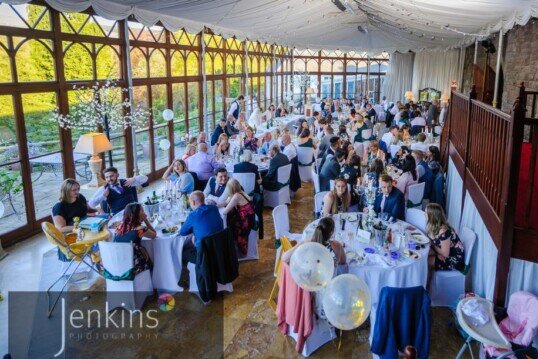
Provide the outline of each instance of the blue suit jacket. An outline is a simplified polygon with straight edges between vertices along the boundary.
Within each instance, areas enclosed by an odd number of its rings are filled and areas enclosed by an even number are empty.
[[[330,160],[326,161],[320,171],[319,177],[320,189],[322,191],[330,191],[330,180],[335,180],[341,173],[341,167],[336,158],[332,157]]]
[[[211,136],[211,146],[214,146],[218,141],[219,136],[223,133],[225,133],[224,129],[219,125],[214,129],[214,130]]]
[[[405,220],[405,199],[403,194],[397,187],[393,187],[391,192],[385,202],[384,210],[383,212],[387,213],[391,216],[396,219]],[[381,213],[381,203],[383,195],[381,194],[376,197],[374,208],[376,213]]]

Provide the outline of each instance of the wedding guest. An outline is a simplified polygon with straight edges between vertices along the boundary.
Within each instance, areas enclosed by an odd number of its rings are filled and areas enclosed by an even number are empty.
[[[120,179],[118,171],[115,167],[108,167],[103,172],[106,181],[105,185],[99,188],[89,202],[90,207],[94,208],[100,204],[103,212],[112,214],[113,215],[123,210],[128,203],[137,202],[136,186],[144,184],[148,181],[148,177],[144,175],[140,175],[125,179]]]
[[[398,189],[393,187],[393,179],[388,175],[381,175],[379,182],[379,186],[382,192],[376,198],[374,206],[375,213],[388,213],[389,217],[401,220],[405,220],[405,201],[403,193]]]
[[[290,161],[297,156],[297,150],[295,144],[293,144],[291,140],[291,136],[288,134],[284,134],[282,137],[281,146],[283,146],[283,148],[282,153],[286,155]]]
[[[265,117],[264,121],[268,121],[273,118],[275,117],[275,105],[273,104],[271,104],[268,109],[264,112],[263,116]]]
[[[348,134],[346,125],[342,124],[340,125],[339,126],[339,130],[337,134],[337,136],[339,136],[342,141],[350,141],[350,139],[349,134]]]
[[[308,128],[304,128],[306,129],[303,129],[299,136],[298,141],[298,147],[308,147],[316,149],[316,145],[313,140],[310,130]]]
[[[398,150],[394,158],[391,159],[391,163],[399,169],[402,169],[405,158],[407,154],[411,154],[407,146],[401,146]]]
[[[217,156],[226,156],[230,154],[230,144],[227,135],[223,133],[223,134],[220,135],[216,145],[215,154]]]
[[[332,127],[333,126],[328,126],[325,130],[325,135],[319,143],[319,151],[318,158],[321,158],[329,147],[331,146],[331,142],[330,142],[333,137],[339,137],[334,135],[334,131]]]
[[[237,180],[232,178],[228,182],[226,186],[227,197],[226,201],[226,205],[223,211],[223,215],[227,215],[227,222],[232,229],[233,237],[241,254],[246,255],[248,251],[248,238],[251,230],[255,224],[255,210],[253,200],[245,193],[244,193],[240,184]]]
[[[417,136],[417,142],[412,143],[411,146],[411,150],[416,150],[420,151],[424,153],[428,150],[428,146],[425,144],[426,136],[425,134],[421,132]]]
[[[78,181],[70,178],[64,180],[61,186],[59,201],[53,206],[52,211],[53,221],[56,228],[57,228],[62,232],[68,232],[73,230],[73,219],[77,216],[80,220],[88,215],[86,214],[95,212],[97,211],[89,206],[85,197],[80,192],[80,185]]]
[[[419,178],[419,183],[425,183],[424,199],[430,199],[431,190],[433,185],[433,174],[428,165],[426,161],[424,161],[424,154],[422,151],[414,150],[411,153],[415,160],[417,167],[417,171]]]
[[[264,134],[263,138],[259,140],[258,147],[259,148],[258,152],[263,155],[268,155],[270,151],[270,148],[277,143],[273,138],[273,137],[270,131],[266,131]]]
[[[196,145],[192,144],[187,144],[185,151],[181,159],[185,161],[186,160],[190,157],[196,153],[197,149]]]
[[[204,132],[200,132],[198,136],[197,143],[198,144],[199,144],[203,143],[207,145],[207,134]]]
[[[367,151],[365,151],[364,156],[363,162],[367,164],[370,164],[373,160],[377,159],[381,159],[384,163],[385,159],[385,153],[380,149],[379,144],[376,140],[372,140],[369,147]]]
[[[226,134],[229,136],[233,135],[232,134],[226,132],[227,127],[226,126],[226,120],[225,118],[221,118],[218,126],[216,126],[211,136],[211,146],[213,146],[217,143],[219,138],[222,133]]]
[[[301,119],[299,122],[298,128],[296,134],[299,136],[305,129],[309,129],[309,125],[307,121],[305,119]]]
[[[275,113],[275,117],[283,117],[289,114],[283,103],[280,103]]]
[[[223,164],[216,161],[215,156],[207,154],[208,149],[206,143],[201,143],[198,147],[198,152],[192,156],[187,159],[186,164],[190,170],[196,173],[198,180],[205,184],[205,183],[212,175],[215,169],[223,167]]]
[[[428,165],[433,175],[433,182],[432,189],[430,197],[430,203],[436,203],[443,207],[444,207],[444,184],[445,182],[443,173],[440,166],[439,162],[435,161],[429,161]]]
[[[255,193],[261,193],[259,186],[262,182],[257,165],[253,163],[251,163],[252,159],[252,153],[249,149],[245,149],[240,157],[240,162],[234,165],[234,173],[253,173],[255,176]]]
[[[368,186],[369,182],[372,182],[373,187],[379,187],[379,179],[382,174],[384,170],[384,164],[382,160],[380,159],[374,159],[370,164],[368,168],[368,172],[364,174],[363,183],[364,186]]]
[[[228,111],[227,116],[228,123],[235,123],[235,121],[239,119],[239,115],[241,111],[241,106],[245,103],[245,99],[243,95],[240,95],[232,102]]]
[[[280,148],[279,144],[275,144],[270,147],[269,153],[271,158],[269,166],[268,172],[263,178],[263,188],[272,191],[278,190],[278,169],[291,163],[290,162],[286,155],[282,154]]]
[[[434,162],[441,162],[441,157],[439,148],[436,146],[429,146],[429,147],[426,154],[426,158],[428,163],[433,161]]]
[[[408,200],[409,194],[409,186],[413,185],[418,183],[418,176],[416,168],[416,164],[414,158],[409,154],[405,156],[402,168],[402,173],[398,179],[395,187],[399,189],[404,195],[405,200]]]
[[[426,219],[426,231],[431,240],[430,254],[428,260],[430,270],[456,270],[460,271],[464,269],[465,264],[464,259],[464,246],[454,229],[449,224],[442,208],[439,204],[433,203],[429,203],[426,207],[425,211]]]
[[[135,275],[144,271],[152,269],[152,262],[146,250],[141,244],[142,238],[147,238],[154,239],[157,234],[151,223],[148,219],[140,203],[130,203],[125,208],[123,215],[122,221],[116,229],[114,237],[114,242],[127,243],[133,243],[133,261],[134,259],[133,267]]]
[[[195,184],[193,176],[189,173],[185,162],[180,159],[176,159],[167,169],[163,175],[163,179],[170,182],[174,184],[178,191],[182,193],[189,194],[194,190]]]
[[[326,194],[324,198],[323,203],[322,215],[330,215],[334,214],[347,212],[349,210],[351,203],[351,195],[349,191],[347,182],[344,177],[337,177],[334,181],[334,188]]]
[[[346,154],[344,150],[340,149],[335,151],[335,155],[325,161],[321,168],[319,175],[320,191],[328,191],[330,188],[330,180],[334,180],[340,176],[341,170],[346,158]]]
[[[209,203],[213,204],[217,204],[221,203],[226,199],[225,195],[225,191],[226,185],[229,179],[228,173],[226,168],[220,168],[216,170],[216,171],[214,176],[210,177],[204,190],[204,194]]]
[[[357,179],[361,177],[361,158],[357,155],[353,153],[349,159],[347,160],[342,169],[341,175],[346,179],[347,183],[353,186],[357,183]]]
[[[253,128],[249,127],[248,126],[245,132],[245,136],[243,142],[243,146],[244,150],[249,150],[255,153],[257,153],[258,149],[258,139],[254,136],[254,132]]]

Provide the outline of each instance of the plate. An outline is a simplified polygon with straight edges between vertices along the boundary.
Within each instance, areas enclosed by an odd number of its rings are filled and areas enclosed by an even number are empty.
[[[346,256],[347,262],[351,264],[351,263],[362,264],[364,260],[364,257],[361,256],[357,253],[353,251],[348,251],[347,253],[346,251]]]
[[[415,234],[411,236],[416,243],[423,244],[429,244],[429,239],[426,237],[422,235]]]
[[[404,257],[413,259],[417,260],[421,258],[421,257],[420,253],[419,253],[414,250],[407,249],[403,251],[402,254]]]
[[[350,222],[356,222],[358,219],[358,215],[349,215],[347,219]]]

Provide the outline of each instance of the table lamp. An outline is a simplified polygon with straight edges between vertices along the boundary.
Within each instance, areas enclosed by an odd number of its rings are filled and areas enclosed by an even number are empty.
[[[100,187],[104,182],[101,176],[101,168],[102,160],[99,156],[99,154],[110,150],[114,147],[112,145],[104,133],[87,133],[80,136],[73,152],[93,155],[88,162],[90,168],[92,172],[92,180],[86,185],[89,187]]]
[[[414,95],[412,91],[406,91],[404,97],[409,101],[413,100],[414,99]]]

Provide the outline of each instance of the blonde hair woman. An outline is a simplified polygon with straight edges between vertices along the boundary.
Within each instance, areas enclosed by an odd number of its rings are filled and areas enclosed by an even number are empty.
[[[241,254],[246,255],[248,251],[248,237],[252,228],[255,226],[255,211],[252,199],[245,193],[244,193],[240,184],[237,180],[232,178],[227,182],[226,190],[228,197],[226,201],[226,206],[223,212],[227,217],[227,224],[232,230],[233,236],[237,244],[239,250]]]
[[[83,218],[89,213],[93,213],[97,211],[89,206],[85,197],[80,192],[80,184],[74,179],[69,178],[64,180],[60,189],[60,193],[59,202],[54,205],[52,209],[52,215],[54,224],[60,231],[65,232],[73,230],[73,221],[75,217]]]
[[[333,190],[327,193],[324,198],[323,202],[324,202],[322,213],[322,215],[336,214],[346,212],[349,210],[351,199],[351,197],[346,179],[343,177],[339,177],[335,179],[334,186]]]
[[[196,144],[193,144],[189,143],[186,147],[185,152],[181,159],[184,160],[185,160],[195,154],[196,154],[197,150]]]
[[[215,155],[220,156],[222,156],[229,155],[230,149],[230,145],[228,136],[224,133],[222,133],[219,137],[217,142],[215,151]]]

